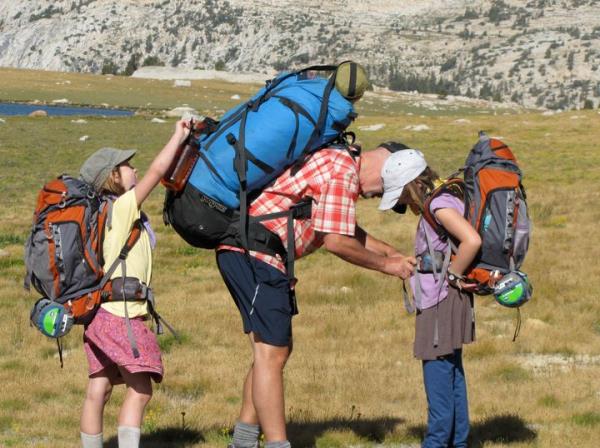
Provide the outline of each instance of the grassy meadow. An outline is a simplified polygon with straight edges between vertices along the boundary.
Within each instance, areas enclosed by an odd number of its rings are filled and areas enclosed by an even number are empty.
[[[552,115],[462,109],[447,114],[397,103],[378,103],[378,96],[371,94],[353,128],[366,149],[393,138],[423,150],[432,166],[444,175],[460,166],[481,129],[502,138],[513,149],[522,165],[534,229],[530,250],[524,268],[534,284],[534,298],[520,310],[523,322],[519,337],[512,343],[517,312],[499,306],[488,297],[476,298],[477,342],[464,348],[464,361],[468,380],[473,447],[597,447],[600,443],[600,269],[597,230],[600,219],[600,116],[597,111],[578,111]],[[135,162],[142,173],[173,131],[174,118],[162,123],[150,122],[160,111],[187,104],[206,114],[218,115],[223,111],[256,90],[257,86],[193,80],[191,88],[173,88],[173,82],[87,75],[0,69],[0,101],[50,101],[65,98],[76,104],[121,106],[137,110],[136,116],[125,118],[85,117],[86,123],[73,123],[78,117],[0,117],[0,400],[0,447],[79,447],[78,419],[87,380],[87,367],[82,345],[82,328],[75,328],[65,339],[64,370],[60,368],[55,344],[28,325],[29,310],[39,295],[23,291],[23,243],[27,237],[37,192],[44,182],[63,172],[75,174],[85,158],[103,145],[139,149]],[[402,304],[400,280],[354,267],[321,250],[297,263],[299,314],[294,320],[294,352],[286,368],[286,407],[290,440],[295,447],[419,447],[426,425],[426,404],[419,362],[412,357],[413,316],[407,315]],[[242,382],[250,361],[250,348],[237,311],[217,271],[213,253],[188,247],[172,230],[162,224],[163,188],[158,186],[144,206],[158,235],[153,283],[160,313],[184,335],[181,344],[165,334],[160,339],[166,372],[164,382],[156,387],[144,421],[142,447],[225,447],[238,414]],[[415,216],[378,212],[376,199],[359,201],[359,223],[371,233],[410,254],[416,223]],[[116,447],[116,420],[123,393],[123,388],[116,388],[105,414],[106,446]],[[425,124],[430,129],[420,132],[405,130],[405,126]],[[385,124],[376,131],[360,131],[359,127]]]

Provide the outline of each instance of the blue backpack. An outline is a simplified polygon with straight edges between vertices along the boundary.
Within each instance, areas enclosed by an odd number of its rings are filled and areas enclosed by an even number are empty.
[[[299,159],[336,139],[349,125],[356,116],[352,104],[331,85],[331,80],[318,77],[309,79],[304,71],[293,73],[283,73],[271,81],[247,102],[240,105],[224,114],[215,133],[201,137],[198,143],[200,156],[189,178],[189,183],[206,195],[231,209],[240,207],[240,184],[246,182],[245,188],[249,195],[261,189]]]
[[[291,210],[259,217],[249,217],[247,211],[251,198],[256,197],[265,186],[290,167],[294,170],[300,167],[309,155],[321,148],[337,144],[342,149],[348,149],[345,130],[357,116],[350,101],[335,88],[336,70],[339,66],[314,66],[296,72],[280,74],[249,100],[227,112],[214,129],[192,138],[188,143],[197,146],[197,161],[182,192],[168,191],[164,211],[165,222],[172,225],[182,238],[195,247],[213,249],[221,243],[272,254],[278,254],[287,259],[288,252],[293,263],[292,240],[284,247],[278,236],[269,231],[259,222],[284,216],[290,219],[310,216],[310,204],[300,204]],[[328,79],[313,76],[314,71],[333,71]]]

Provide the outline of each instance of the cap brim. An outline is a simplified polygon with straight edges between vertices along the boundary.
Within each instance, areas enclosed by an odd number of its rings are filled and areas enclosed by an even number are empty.
[[[134,149],[131,149],[127,150],[121,150],[118,156],[115,161],[115,166],[117,166],[129,160],[135,155],[137,151]]]
[[[378,209],[382,211],[392,209],[396,204],[398,200],[402,194],[404,186],[385,192],[383,195]]]

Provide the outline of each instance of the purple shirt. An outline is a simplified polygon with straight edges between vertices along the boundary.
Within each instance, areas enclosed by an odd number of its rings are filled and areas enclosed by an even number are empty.
[[[440,301],[444,300],[448,294],[448,284],[445,278],[441,279],[444,285],[440,285],[435,279],[433,274],[418,274],[421,290],[421,303],[419,308],[423,310],[434,306]],[[415,256],[418,256],[429,251],[425,234],[426,231],[432,244],[432,250],[444,252],[447,250],[448,242],[441,240],[433,228],[421,217],[418,226],[415,241]],[[439,223],[435,217],[435,212],[440,209],[449,208],[455,209],[461,216],[464,215],[464,202],[449,193],[444,193],[431,201],[430,208],[435,220]],[[415,295],[415,287],[417,279],[417,275],[413,275],[410,280],[413,296]]]

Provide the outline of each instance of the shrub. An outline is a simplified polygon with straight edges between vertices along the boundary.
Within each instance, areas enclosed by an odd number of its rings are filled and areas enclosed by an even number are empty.
[[[131,75],[138,69],[139,65],[139,60],[141,56],[140,54],[136,53],[135,53],[131,55],[129,60],[126,66],[124,73],[127,77]]]
[[[215,64],[215,70],[220,71],[224,71],[226,67],[225,62],[221,60],[218,60]]]
[[[443,72],[450,70],[456,67],[457,59],[455,56],[449,59],[444,63],[442,65],[440,68],[440,71]]]
[[[117,65],[113,62],[111,61],[105,60],[102,67],[102,73],[103,75],[107,74],[111,74],[115,75],[118,73],[119,69]]]
[[[142,66],[163,66],[166,64],[165,63],[161,61],[159,57],[153,56],[149,56],[144,59]]]

